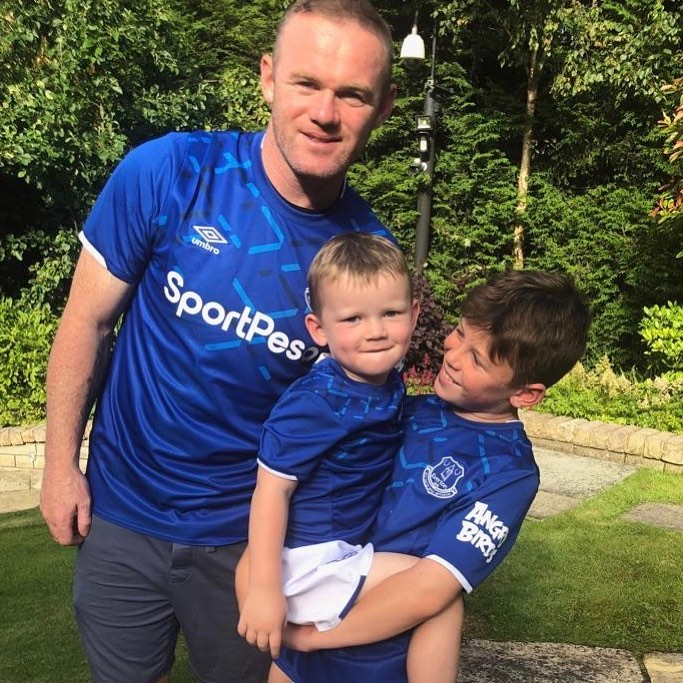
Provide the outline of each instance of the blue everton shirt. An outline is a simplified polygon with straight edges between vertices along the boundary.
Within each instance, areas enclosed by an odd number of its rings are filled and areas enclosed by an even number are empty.
[[[285,545],[295,547],[334,540],[343,540],[351,544],[365,543],[372,523],[377,513],[384,488],[391,475],[394,459],[402,441],[401,413],[405,389],[399,373],[394,370],[383,385],[373,385],[356,381],[348,377],[334,358],[328,357],[318,361],[306,376],[294,382],[275,405],[264,427],[259,454],[259,463],[275,474],[298,481],[292,496]]]
[[[490,423],[474,422],[457,416],[450,405],[435,396],[407,397],[404,406],[404,443],[396,459],[391,480],[385,492],[371,537],[377,551],[393,551],[428,558],[447,568],[468,592],[478,585],[497,567],[513,545],[539,485],[539,472],[521,422]],[[389,640],[362,646],[305,653],[284,649],[277,663],[295,683],[346,683],[407,682],[406,657],[410,634],[402,634]]]
[[[246,540],[249,502],[255,481],[256,457],[261,427],[276,399],[294,379],[304,374],[318,354],[304,327],[306,276],[311,259],[323,243],[339,232],[362,231],[388,235],[368,206],[349,187],[328,211],[304,211],[284,201],[267,181],[261,161],[262,132],[173,133],[142,145],[123,159],[102,191],[80,235],[85,248],[116,277],[136,287],[118,335],[106,380],[99,396],[90,445],[88,472],[95,514],[124,527],[175,542],[202,545],[219,545]]]

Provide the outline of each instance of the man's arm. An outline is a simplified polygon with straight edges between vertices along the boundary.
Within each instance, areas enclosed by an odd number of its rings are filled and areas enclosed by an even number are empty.
[[[251,644],[263,651],[269,651],[274,659],[279,654],[286,617],[286,603],[282,589],[282,553],[288,518],[290,497],[296,486],[296,481],[278,476],[259,466],[256,487],[251,502],[249,525],[249,582],[238,625],[238,632]]]
[[[89,487],[78,466],[79,453],[86,422],[108,361],[113,328],[134,288],[113,276],[84,249],[77,264],[68,300],[51,350],[47,372],[47,423],[45,464],[41,494],[40,510],[54,539],[62,545],[80,544],[89,531],[91,520]]]
[[[315,628],[287,625],[286,643],[294,649],[304,651],[360,645],[386,639],[416,626],[454,602],[461,594],[462,586],[450,571],[435,561],[423,558],[412,567],[385,579],[360,599],[337,627],[320,633]]]

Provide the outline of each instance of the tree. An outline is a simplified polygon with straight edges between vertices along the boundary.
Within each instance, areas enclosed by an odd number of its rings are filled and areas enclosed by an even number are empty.
[[[146,139],[172,130],[262,124],[267,114],[258,90],[258,56],[272,41],[274,22],[268,19],[277,3],[273,0],[245,4],[233,0],[211,1],[159,0],[0,0],[0,189],[16,198],[0,207],[0,267],[4,292],[16,297],[36,276],[36,260],[46,259],[48,271],[63,260],[61,250],[51,254],[55,234],[64,231],[74,236],[105,179],[126,150]],[[57,276],[58,281],[68,276],[68,270]],[[65,293],[61,286],[57,299]]]

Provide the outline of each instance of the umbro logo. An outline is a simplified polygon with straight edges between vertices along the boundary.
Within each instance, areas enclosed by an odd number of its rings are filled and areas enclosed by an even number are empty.
[[[227,240],[223,236],[214,226],[208,226],[192,225],[193,229],[201,236],[203,240],[210,244],[226,244]]]
[[[217,255],[221,252],[215,245],[227,244],[227,241],[217,228],[210,226],[193,225],[192,228],[202,238],[200,239],[195,236],[190,236],[189,240],[192,244],[212,253],[212,254]]]

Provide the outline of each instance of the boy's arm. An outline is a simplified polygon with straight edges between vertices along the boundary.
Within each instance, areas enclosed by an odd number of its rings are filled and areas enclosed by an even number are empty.
[[[270,651],[272,657],[277,657],[281,646],[283,629],[286,622],[286,602],[282,592],[282,553],[288,518],[289,499],[296,486],[296,481],[275,475],[259,466],[256,486],[251,503],[249,527],[249,586],[239,620],[238,631],[248,642],[263,651]]]
[[[312,627],[287,625],[286,643],[294,649],[304,651],[360,645],[386,639],[410,629],[439,612],[456,600],[461,593],[462,586],[449,570],[431,559],[422,558],[412,567],[385,579],[360,599],[338,626],[331,630],[319,632]]]

